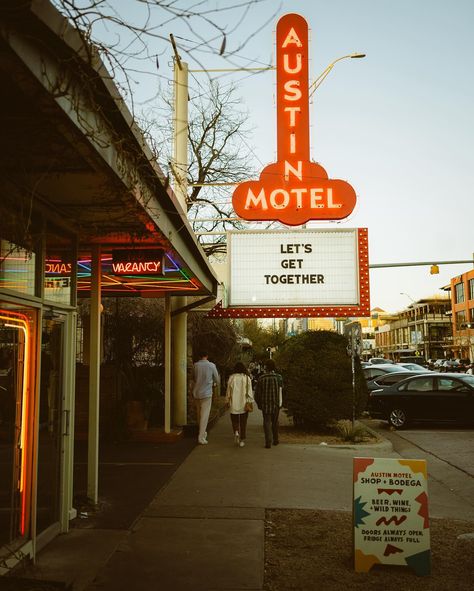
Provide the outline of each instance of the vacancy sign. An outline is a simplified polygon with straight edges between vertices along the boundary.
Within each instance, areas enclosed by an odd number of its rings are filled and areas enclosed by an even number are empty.
[[[427,477],[427,466],[425,460],[370,458],[353,458],[353,491],[354,559],[356,572],[368,572],[375,564],[398,565],[410,566],[418,575],[429,575],[431,568],[430,535],[428,508]]]
[[[233,207],[237,215],[246,220],[277,220],[289,226],[301,225],[311,220],[340,220],[350,215],[356,205],[356,195],[353,187],[343,180],[330,179],[322,166],[310,160],[308,60],[309,54],[307,21],[299,14],[287,14],[278,21],[276,33],[277,56],[277,161],[264,168],[258,181],[248,181],[237,186],[232,198]]]

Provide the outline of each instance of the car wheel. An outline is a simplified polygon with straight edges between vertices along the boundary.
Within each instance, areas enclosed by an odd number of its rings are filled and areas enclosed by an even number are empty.
[[[393,408],[389,413],[388,417],[388,421],[390,425],[397,429],[402,429],[406,427],[407,423],[407,416],[404,410],[400,408]]]

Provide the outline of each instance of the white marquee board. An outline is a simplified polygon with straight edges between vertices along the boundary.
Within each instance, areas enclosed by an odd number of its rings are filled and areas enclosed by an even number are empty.
[[[358,245],[357,229],[304,229],[300,230],[252,231],[228,232],[229,279],[228,284],[227,305],[231,307],[256,306],[325,306],[330,305],[353,306],[360,304]]]

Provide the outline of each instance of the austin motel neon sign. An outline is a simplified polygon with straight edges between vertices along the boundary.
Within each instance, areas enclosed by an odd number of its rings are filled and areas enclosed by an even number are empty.
[[[282,16],[277,25],[277,161],[265,167],[260,175],[259,181],[248,181],[240,184],[234,191],[232,200],[235,213],[245,220],[278,220],[287,225],[301,225],[310,220],[337,220],[345,218],[353,211],[356,201],[355,191],[346,181],[329,179],[325,169],[317,163],[310,161],[309,117],[308,54],[308,25],[304,18],[296,13]]]

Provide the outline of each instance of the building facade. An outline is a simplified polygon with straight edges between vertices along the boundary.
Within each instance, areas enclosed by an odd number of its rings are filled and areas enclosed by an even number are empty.
[[[90,297],[88,424],[88,497],[97,502],[100,380],[101,295],[120,297],[159,297],[165,299],[165,348],[171,351],[174,317],[187,313],[174,302],[184,296],[209,299],[217,294],[217,281],[186,219],[186,215],[166,181],[94,48],[86,46],[84,39],[46,0],[19,2],[7,0],[0,5],[0,75],[1,79],[0,190],[0,576],[26,556],[33,556],[58,533],[67,531],[76,513],[73,503],[73,484],[77,298]],[[167,420],[170,424],[171,356],[167,354]]]
[[[471,363],[474,361],[474,269],[473,269],[461,275],[451,279],[450,285],[452,312],[452,333],[453,337],[452,350],[452,357],[462,359],[469,359]]]
[[[402,357],[415,356],[425,360],[445,358],[448,354],[452,337],[451,316],[450,318],[451,300],[447,298],[425,298],[413,303],[405,310],[386,319],[386,323],[377,327],[375,333],[377,355],[397,361]]]

